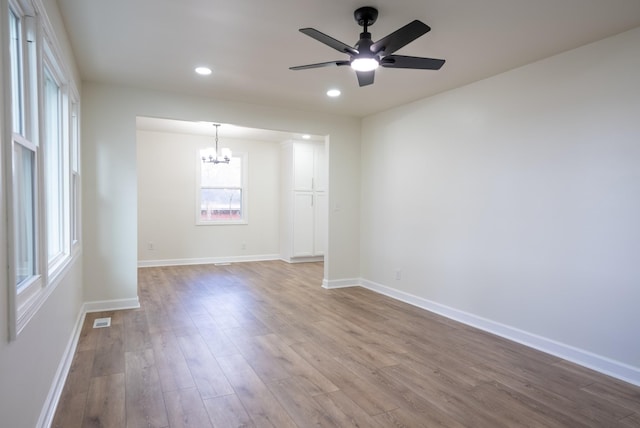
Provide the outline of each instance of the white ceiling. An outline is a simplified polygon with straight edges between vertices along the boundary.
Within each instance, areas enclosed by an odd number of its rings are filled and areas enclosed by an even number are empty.
[[[114,83],[186,94],[205,95],[219,99],[357,116],[361,117],[473,82],[540,59],[640,26],[640,0],[336,0],[234,0],[58,0],[83,80]],[[377,71],[375,85],[359,88],[353,71],[346,67],[291,71],[290,66],[340,59],[347,57],[299,32],[299,28],[312,27],[348,44],[356,43],[361,29],[353,20],[353,10],[364,5],[375,6],[380,12],[378,20],[370,29],[375,41],[416,18],[431,26],[432,31],[397,52],[406,55],[442,58],[448,60],[440,71],[385,69]],[[192,70],[201,64],[214,69],[209,77],[198,76]],[[343,92],[339,99],[325,97],[326,90],[335,87]]]

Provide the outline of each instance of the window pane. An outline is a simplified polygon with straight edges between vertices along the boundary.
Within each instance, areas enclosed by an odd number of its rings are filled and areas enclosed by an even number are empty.
[[[21,41],[20,20],[10,9],[9,13],[10,23],[10,52],[11,74],[12,104],[12,116],[13,132],[24,135],[23,105],[22,76],[23,69],[21,55]]]
[[[201,189],[201,206],[200,217],[202,221],[237,220],[242,220],[242,189],[221,188],[219,189]]]
[[[75,173],[72,174],[71,195],[71,239],[73,243],[79,240],[79,199],[79,176]]]
[[[71,110],[71,132],[70,136],[71,154],[71,168],[73,172],[78,173],[79,171],[79,124],[78,109],[79,111],[78,103],[73,103]]]
[[[63,214],[64,202],[63,173],[63,157],[61,131],[60,89],[48,70],[45,69],[44,113],[45,121],[45,170],[47,217],[48,259],[49,263],[64,252],[64,239]]]
[[[242,187],[242,162],[240,157],[232,157],[231,161],[227,164],[222,163],[218,164],[208,163],[203,163],[201,169],[201,187],[234,187],[238,188]],[[205,151],[201,151],[203,157]]]
[[[19,144],[14,144],[14,198],[15,220],[15,250],[16,284],[19,288],[22,282],[36,274],[35,251],[36,247],[35,240],[35,153]]]

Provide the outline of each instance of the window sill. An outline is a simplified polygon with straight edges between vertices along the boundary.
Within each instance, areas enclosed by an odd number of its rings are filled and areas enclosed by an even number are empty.
[[[10,334],[10,340],[15,340],[33,317],[35,316],[59,284],[66,276],[71,267],[79,258],[78,256],[79,252],[75,252],[73,256],[66,257],[57,264],[55,271],[48,279],[47,283],[41,285],[39,290],[35,293],[17,309],[15,319],[15,325]]]
[[[238,220],[236,221],[198,221],[196,222],[196,226],[219,226],[240,225],[247,225],[249,221],[243,220]]]

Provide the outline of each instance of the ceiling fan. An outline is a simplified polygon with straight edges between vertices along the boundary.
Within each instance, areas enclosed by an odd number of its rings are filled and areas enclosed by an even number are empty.
[[[419,37],[430,31],[430,27],[419,20],[415,20],[377,41],[373,42],[367,28],[374,24],[378,16],[378,10],[372,7],[362,7],[355,10],[354,17],[356,21],[363,29],[358,42],[352,47],[313,28],[303,28],[299,31],[341,52],[349,55],[349,60],[341,60],[291,67],[290,70],[301,70],[332,66],[343,66],[350,65],[356,72],[360,87],[373,84],[375,69],[379,66],[390,68],[437,70],[443,66],[446,60],[440,59],[395,55],[393,53]]]

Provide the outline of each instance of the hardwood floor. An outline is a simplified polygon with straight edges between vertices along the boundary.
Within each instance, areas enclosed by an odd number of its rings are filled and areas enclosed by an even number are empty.
[[[640,427],[640,388],[633,386],[361,288],[326,290],[320,288],[323,264],[313,263],[292,265],[282,262],[260,262],[217,266],[209,265],[139,269],[140,310],[88,314],[55,418],[53,427],[309,427],[313,426],[378,427]],[[92,329],[93,319],[111,316],[112,327]]]

